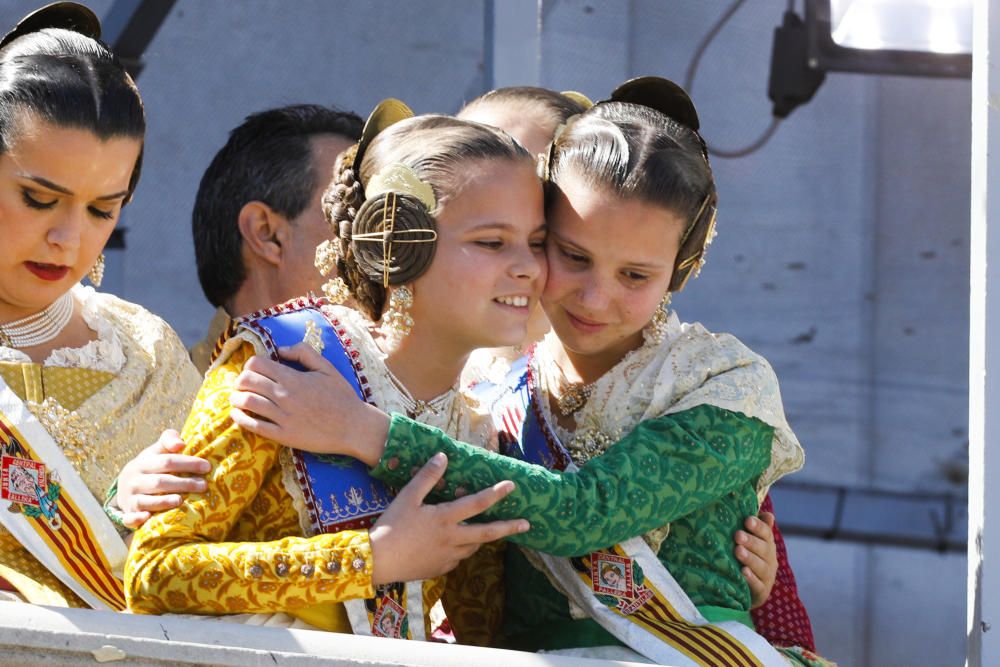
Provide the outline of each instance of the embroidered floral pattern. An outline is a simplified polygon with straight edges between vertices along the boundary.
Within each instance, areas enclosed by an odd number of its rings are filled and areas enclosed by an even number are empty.
[[[371,595],[371,550],[366,531],[347,531],[303,539],[297,515],[282,482],[278,443],[239,430],[229,418],[229,393],[245,361],[255,353],[252,344],[245,342],[224,362],[208,373],[182,435],[188,446],[186,452],[206,458],[212,463],[207,492],[190,496],[180,508],[154,516],[135,535],[126,571],[126,592],[132,611],[144,613],[183,612],[224,614],[239,612],[276,612]]]

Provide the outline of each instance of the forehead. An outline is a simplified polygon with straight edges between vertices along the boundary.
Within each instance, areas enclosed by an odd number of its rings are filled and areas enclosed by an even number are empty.
[[[0,158],[10,169],[21,175],[29,175],[44,178],[79,194],[105,194],[126,189],[142,145],[139,138],[116,137],[102,139],[89,130],[61,126],[43,121],[32,115],[21,115],[6,151]]]
[[[671,260],[676,253],[684,226],[684,220],[669,209],[637,199],[630,199],[590,186],[584,179],[569,177],[554,192],[548,218],[549,230],[557,238],[577,245],[582,249],[617,262],[658,263]]]
[[[533,230],[544,223],[542,188],[530,160],[481,160],[463,165],[454,185],[456,192],[444,202],[436,217],[443,227],[459,230],[490,223],[505,223]]]

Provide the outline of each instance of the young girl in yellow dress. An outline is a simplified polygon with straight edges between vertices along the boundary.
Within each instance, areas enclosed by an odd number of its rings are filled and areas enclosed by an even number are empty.
[[[338,349],[361,393],[372,403],[428,421],[457,436],[484,445],[490,440],[491,426],[475,413],[455,385],[470,352],[478,347],[520,342],[544,280],[542,193],[532,157],[506,134],[485,126],[440,116],[408,118],[409,110],[393,99],[379,106],[368,122],[358,148],[341,155],[335,181],[324,202],[336,238],[321,248],[319,264],[341,276],[327,285],[330,294],[353,297],[358,310],[300,299],[237,320],[239,330],[210,369],[183,433],[188,452],[211,461],[207,493],[191,495],[179,508],[154,516],[136,532],[125,573],[130,609],[143,613],[181,612],[206,614],[285,613],[327,630],[419,639],[429,638],[441,584],[434,580],[485,541],[526,529],[525,521],[506,521],[490,526],[458,525],[511,490],[509,484],[494,485],[487,493],[458,500],[449,508],[419,505],[428,488],[392,499],[387,491],[339,461],[294,457],[279,438],[257,437],[231,420],[229,396],[241,371],[259,368],[286,334],[331,354]]]

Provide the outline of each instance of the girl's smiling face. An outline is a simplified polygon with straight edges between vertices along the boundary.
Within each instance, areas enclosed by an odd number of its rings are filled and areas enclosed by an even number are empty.
[[[684,225],[683,219],[668,209],[636,199],[627,199],[596,189],[584,179],[571,174],[563,178],[549,208],[547,249],[549,273],[542,299],[544,309],[563,346],[570,353],[607,358],[609,366],[642,343],[642,332],[668,289]]]
[[[476,348],[521,344],[526,334],[529,315],[537,303],[545,280],[545,225],[541,185],[529,160],[484,160],[467,165],[463,172],[463,182],[458,192],[446,201],[436,216],[438,227],[438,244],[430,268],[413,283],[414,303],[412,312],[416,327],[435,331],[438,343],[451,346],[457,354],[467,354]]]

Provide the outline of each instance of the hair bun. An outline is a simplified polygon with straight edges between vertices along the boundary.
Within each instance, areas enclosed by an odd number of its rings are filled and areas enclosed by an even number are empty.
[[[428,269],[435,253],[437,233],[435,221],[421,200],[412,195],[389,191],[364,201],[352,223],[351,244],[359,268],[370,280],[389,285],[399,285],[413,281]],[[386,231],[391,221],[391,233]]]
[[[700,123],[696,109],[691,99],[681,86],[665,78],[654,76],[645,76],[628,80],[613,91],[609,101],[625,102],[645,106],[658,111],[695,132],[699,131]]]
[[[14,28],[0,39],[0,49],[20,36],[49,28],[57,28],[77,32],[93,39],[99,39],[101,35],[101,26],[100,21],[93,11],[81,4],[74,2],[55,2],[33,11],[21,19]]]

